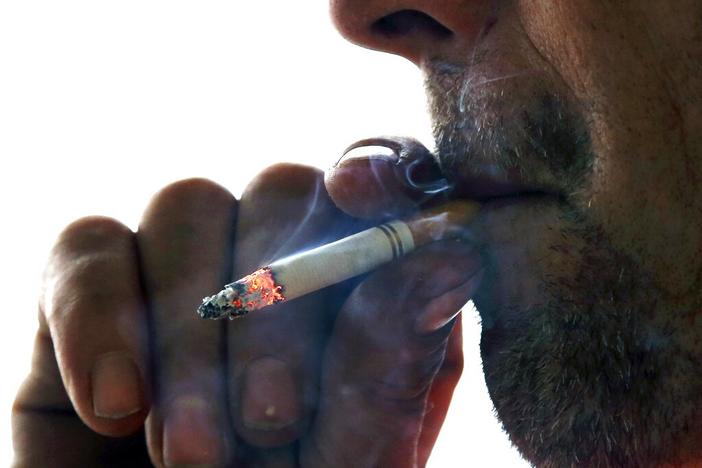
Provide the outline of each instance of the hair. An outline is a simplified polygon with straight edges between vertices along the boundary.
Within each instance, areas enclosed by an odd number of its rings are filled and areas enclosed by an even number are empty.
[[[699,410],[702,404],[702,379],[697,377],[701,356],[686,346],[685,329],[698,309],[687,305],[672,306],[666,295],[636,264],[609,245],[601,230],[588,225],[581,219],[562,233],[563,245],[550,246],[569,256],[568,245],[585,243],[583,248],[571,253],[577,256],[579,268],[571,280],[544,279],[544,295],[550,299],[544,306],[516,313],[501,312],[493,315],[506,318],[506,322],[484,331],[482,349],[485,358],[488,345],[500,350],[484,360],[486,382],[498,416],[514,444],[526,458],[538,466],[552,467],[575,466],[655,466],[675,459],[694,445],[700,433]],[[477,306],[489,308],[490,304],[482,303]]]
[[[654,466],[700,452],[695,443],[702,434],[702,379],[697,376],[702,359],[695,321],[702,302],[698,296],[685,301],[668,296],[635,260],[614,247],[604,231],[581,207],[598,162],[592,150],[584,114],[554,89],[545,89],[544,83],[525,76],[519,86],[495,86],[496,79],[478,81],[471,70],[436,62],[429,67],[427,86],[441,168],[458,182],[478,165],[493,164],[504,170],[517,166],[527,179],[557,180],[559,190],[566,188],[559,205],[560,221],[550,228],[558,230],[548,251],[576,267],[573,273],[539,271],[542,303],[520,311],[515,304],[497,311],[485,294],[474,299],[482,317],[496,317],[494,325],[483,327],[482,350],[486,382],[498,416],[515,447],[535,465],[549,467],[578,466]]]

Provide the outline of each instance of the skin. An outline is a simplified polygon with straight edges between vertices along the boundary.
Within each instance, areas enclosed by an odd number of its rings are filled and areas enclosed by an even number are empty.
[[[440,243],[362,280],[288,306],[273,320],[269,315],[225,325],[195,322],[190,304],[273,257],[361,227],[335,207],[368,217],[410,212],[426,199],[396,182],[395,160],[390,157],[345,161],[328,175],[324,189],[321,174],[294,166],[279,166],[263,173],[237,202],[223,189],[205,181],[185,181],[165,189],[152,200],[136,235],[115,221],[94,218],[75,222],[61,236],[49,261],[33,372],[17,399],[14,424],[19,466],[56,466],[60,456],[65,466],[91,465],[99,457],[130,457],[159,464],[231,464],[235,466],[408,466],[424,464],[461,369],[452,314],[471,296],[483,317],[482,353],[487,384],[498,414],[516,447],[538,466],[693,466],[699,462],[701,380],[697,376],[700,350],[700,164],[702,160],[702,7],[694,0],[495,1],[332,0],[332,15],[341,33],[360,45],[403,55],[424,69],[436,133],[438,163],[454,189],[447,196],[483,199],[486,208],[467,234],[478,249]],[[108,386],[114,393],[97,399],[94,364],[116,364],[115,356],[129,356],[134,366],[121,365],[120,372],[138,376],[134,384]],[[437,311],[449,324],[428,335],[415,332],[415,319]],[[259,390],[245,397],[250,366],[263,362]],[[243,424],[252,413],[266,421],[266,426]],[[95,434],[124,436],[138,432],[134,437],[111,442]],[[438,282],[454,286],[450,291],[428,291]],[[95,414],[95,401],[116,417]],[[412,150],[402,164],[424,156]],[[265,415],[272,401],[277,412]]]
[[[699,413],[702,380],[697,376],[700,348],[700,196],[702,65],[702,9],[698,2],[608,1],[403,2],[343,1],[334,2],[337,24],[350,39],[363,45],[402,54],[425,70],[440,164],[456,186],[456,196],[481,196],[476,180],[481,176],[545,194],[490,204],[473,230],[490,270],[475,300],[485,322],[481,347],[488,387],[505,429],[524,456],[537,465],[651,466],[702,462],[697,443],[702,435]]]
[[[402,466],[425,463],[443,420],[462,367],[460,328],[453,316],[475,291],[480,259],[474,246],[454,241],[439,242],[357,281],[286,303],[236,322],[202,321],[193,310],[203,296],[218,289],[228,278],[239,277],[279,256],[331,240],[366,227],[368,222],[350,218],[335,207],[324,188],[323,174],[311,168],[286,164],[270,168],[253,180],[239,202],[220,186],[202,179],[185,180],[162,189],[149,204],[136,234],[113,219],[94,217],[75,221],[59,237],[47,265],[32,372],[16,398],[13,419],[16,466],[97,466],[108,462],[118,466],[222,466],[251,467]],[[415,324],[423,318],[439,326],[420,330]],[[108,368],[107,384],[95,377]]]

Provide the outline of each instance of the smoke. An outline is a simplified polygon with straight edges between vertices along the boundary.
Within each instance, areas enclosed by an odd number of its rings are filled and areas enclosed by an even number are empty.
[[[543,77],[530,70],[494,76],[481,68],[477,58],[473,68],[464,68],[443,62],[433,62],[427,66],[426,85],[439,165],[452,183],[459,185],[477,175],[484,175],[499,180],[507,179],[510,173],[518,172],[524,183],[567,195],[580,191],[592,169],[595,160],[587,125],[579,108],[558,89],[548,88]]]
[[[323,209],[325,204],[321,203],[320,197],[324,190],[322,178],[317,178],[313,184],[312,190],[306,194],[300,205],[304,207],[300,214],[301,217],[291,232],[286,235],[286,240],[280,244],[276,245],[271,245],[271,249],[262,258],[261,266],[269,264],[287,254],[300,249],[300,245],[308,244],[310,235],[309,228],[310,220]]]
[[[414,159],[404,166],[404,175],[403,177],[406,182],[413,190],[422,194],[427,198],[429,198],[449,191],[453,188],[453,184],[450,183],[447,178],[443,177],[435,180],[427,180],[418,175],[422,172],[423,161],[419,159]]]
[[[493,290],[484,285],[475,300],[478,311],[492,321],[483,330],[481,347],[487,384],[497,413],[512,441],[527,458],[538,466],[621,466],[626,465],[647,466],[677,456],[676,450],[699,439],[698,411],[702,385],[694,370],[700,352],[689,341],[687,320],[701,306],[697,295],[685,300],[667,297],[656,280],[618,244],[613,243],[613,228],[590,209],[586,201],[597,160],[591,141],[585,113],[555,81],[528,72],[490,77],[481,65],[479,53],[468,68],[437,62],[427,66],[427,85],[440,166],[459,192],[480,174],[500,180],[515,170],[524,184],[554,194],[541,207],[531,202],[514,209],[511,214],[492,212],[494,224],[483,246],[492,262],[485,281]],[[630,222],[637,223],[635,212]]]

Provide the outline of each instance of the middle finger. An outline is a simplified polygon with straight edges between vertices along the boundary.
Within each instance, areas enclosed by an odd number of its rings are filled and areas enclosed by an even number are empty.
[[[209,181],[192,179],[173,184],[156,195],[145,215],[137,235],[151,317],[151,353],[156,395],[154,409],[147,421],[147,435],[151,457],[157,465],[219,465],[225,463],[233,447],[228,447],[225,388],[223,366],[223,332],[220,323],[200,320],[193,310],[202,297],[220,285],[228,272],[236,205],[236,201],[229,192]]]

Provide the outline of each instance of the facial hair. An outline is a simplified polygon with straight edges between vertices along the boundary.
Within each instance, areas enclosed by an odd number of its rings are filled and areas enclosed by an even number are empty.
[[[490,326],[483,329],[481,349],[487,386],[497,413],[512,442],[527,459],[538,466],[652,466],[678,459],[681,453],[690,453],[699,433],[699,410],[702,397],[702,380],[696,377],[701,357],[686,337],[700,303],[671,299],[631,257],[614,247],[605,230],[586,208],[591,179],[597,176],[597,156],[591,149],[586,114],[562,93],[531,76],[487,80],[468,69],[437,62],[427,68],[427,88],[440,166],[458,187],[473,174],[489,171],[498,177],[516,167],[524,181],[559,192],[551,207],[557,213],[541,226],[556,233],[543,238],[554,239],[541,250],[558,260],[548,263],[572,265],[564,271],[533,268],[539,288],[538,300],[528,305],[495,300],[488,292],[474,299],[481,316],[490,318]],[[487,252],[500,246],[483,245]]]

